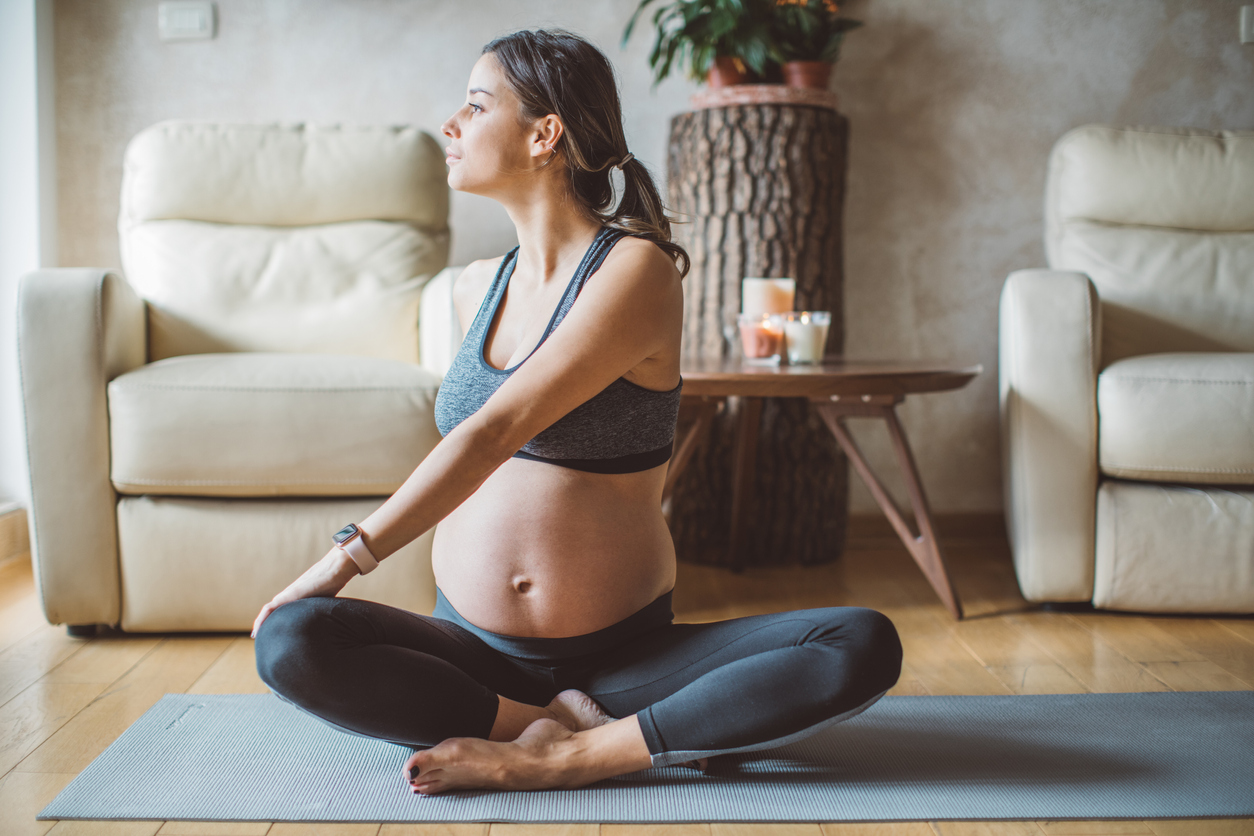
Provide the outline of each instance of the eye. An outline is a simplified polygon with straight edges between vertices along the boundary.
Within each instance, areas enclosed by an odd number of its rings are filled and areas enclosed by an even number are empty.
[[[473,108],[476,112],[478,111],[482,111],[482,107],[476,104],[472,103],[467,103],[469,107]]]

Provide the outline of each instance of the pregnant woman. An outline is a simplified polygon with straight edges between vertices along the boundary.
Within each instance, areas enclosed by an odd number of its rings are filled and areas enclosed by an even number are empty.
[[[472,788],[569,788],[652,766],[701,763],[709,756],[777,746],[859,713],[885,693],[900,676],[901,649],[893,623],[876,611],[851,607],[804,610],[700,624],[674,624],[670,598],[676,577],[675,551],[659,506],[680,398],[681,281],[688,268],[687,254],[671,240],[670,224],[647,169],[627,151],[613,69],[600,50],[566,31],[521,31],[490,42],[472,70],[466,102],[445,124],[450,188],[500,201],[516,227],[519,245],[501,259],[475,262],[456,280],[455,303],[466,337],[440,388],[435,414],[443,439],[377,512],[338,533],[331,551],[260,610],[254,629],[259,674],[278,695],[340,729],[413,747],[404,775],[416,793]],[[438,601],[432,617],[335,595],[351,580],[438,524],[432,549]],[[615,209],[611,173],[623,171],[623,196]]]

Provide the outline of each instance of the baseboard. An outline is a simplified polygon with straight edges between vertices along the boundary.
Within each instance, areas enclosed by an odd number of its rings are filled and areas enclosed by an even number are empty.
[[[939,513],[933,515],[933,526],[937,536],[940,540],[953,539],[976,539],[980,540],[995,539],[1006,540],[1005,518],[1001,512],[964,512],[960,513]],[[847,526],[847,540],[854,541],[897,540],[897,534],[884,514],[864,514],[850,513]],[[907,516],[907,522],[917,531],[913,519]]]
[[[2,503],[0,507],[0,566],[11,560],[26,559],[30,549],[26,510],[15,503]]]

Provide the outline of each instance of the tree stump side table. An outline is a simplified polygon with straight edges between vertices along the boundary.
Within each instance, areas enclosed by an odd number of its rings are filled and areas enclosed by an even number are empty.
[[[840,353],[844,348],[842,224],[848,121],[834,110],[834,97],[827,106],[781,102],[714,105],[679,114],[672,120],[668,159],[669,201],[678,221],[674,235],[692,257],[691,271],[685,281],[684,360],[713,362],[740,356],[734,316],[740,311],[741,280],[747,276],[795,278],[797,310],[830,310],[832,317],[827,353]],[[732,449],[745,442],[736,438],[737,417],[746,409],[755,412],[748,424],[760,428],[752,514],[762,523],[748,533],[742,551],[745,564],[825,563],[837,559],[843,551],[848,499],[848,466],[819,416],[803,400],[775,398],[749,401],[733,398],[711,419],[707,439],[685,469],[669,511],[677,552],[685,562],[726,564]],[[699,417],[690,406],[681,413],[681,425]]]

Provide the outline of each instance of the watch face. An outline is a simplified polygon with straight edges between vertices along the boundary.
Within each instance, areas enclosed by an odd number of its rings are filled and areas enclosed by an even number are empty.
[[[356,525],[351,523],[333,535],[333,541],[338,544],[342,544],[354,536],[359,530]]]

